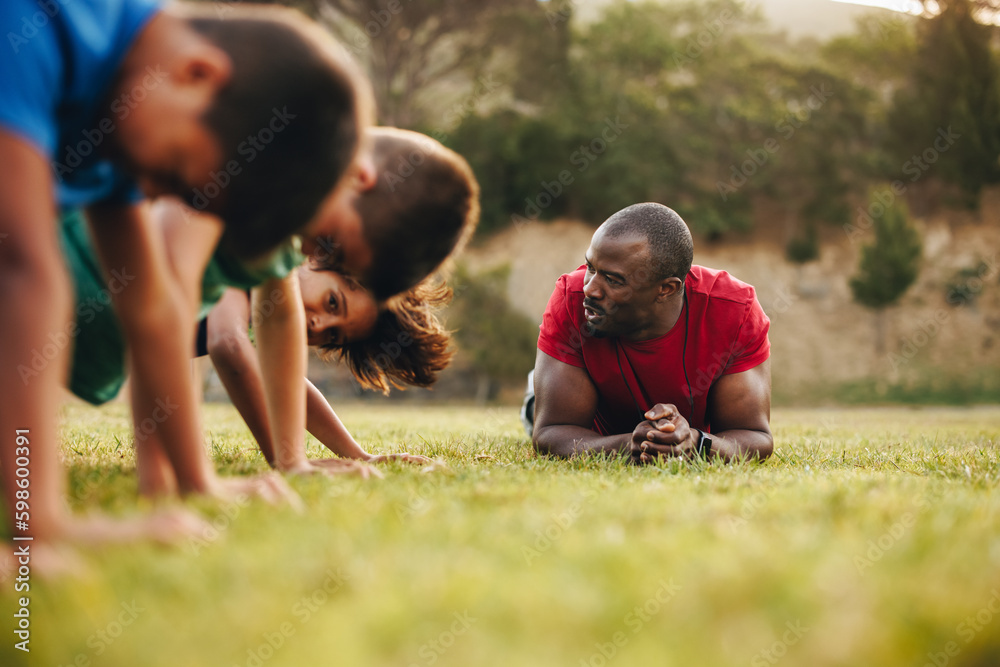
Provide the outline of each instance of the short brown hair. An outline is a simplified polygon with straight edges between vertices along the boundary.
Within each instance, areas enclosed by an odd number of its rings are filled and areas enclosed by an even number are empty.
[[[388,302],[378,315],[373,333],[367,339],[341,345],[325,345],[320,347],[320,357],[328,361],[335,357],[345,361],[361,387],[388,394],[391,388],[404,389],[408,386],[429,387],[436,381],[439,374],[450,362],[455,350],[451,347],[451,334],[443,326],[438,317],[438,311],[450,302],[453,291],[440,281],[429,280]]]
[[[380,302],[412,288],[435,271],[472,236],[479,217],[479,186],[469,165],[462,157],[430,137],[416,132],[394,128],[379,127],[370,129],[372,152],[378,176],[375,186],[358,197],[354,204],[362,221],[364,235],[374,254],[368,274],[360,277],[361,281]]]
[[[230,56],[233,72],[203,117],[220,144],[223,156],[219,169],[225,178],[212,197],[207,184],[204,193],[195,189],[189,202],[196,208],[217,214],[226,223],[221,245],[240,258],[252,258],[270,251],[309,222],[354,159],[363,127],[368,124],[372,109],[370,87],[340,45],[301,12],[282,7],[238,5],[227,9],[231,16],[217,16],[205,7],[184,5],[189,26]]]

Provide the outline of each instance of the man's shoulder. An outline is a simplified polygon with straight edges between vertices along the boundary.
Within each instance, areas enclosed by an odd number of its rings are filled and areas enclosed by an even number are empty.
[[[557,282],[562,285],[567,293],[578,292],[582,294],[585,278],[586,270],[586,266],[580,266],[574,271],[562,275]]]
[[[719,270],[693,264],[687,279],[688,288],[693,295],[703,295],[713,301],[729,301],[744,305],[756,300],[756,292],[753,286],[736,278],[724,270]]]
[[[585,266],[582,266],[571,272],[563,274],[556,280],[554,288],[554,297],[559,296],[562,302],[567,303],[578,301],[582,303],[583,298],[583,290],[586,271]]]

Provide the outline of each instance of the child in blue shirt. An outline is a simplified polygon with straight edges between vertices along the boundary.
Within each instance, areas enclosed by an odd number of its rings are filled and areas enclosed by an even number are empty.
[[[210,8],[179,4],[162,7],[155,0],[80,0],[39,3],[26,0],[0,2],[0,31],[11,50],[0,59],[0,319],[0,394],[6,403],[0,414],[0,433],[20,433],[27,446],[10,437],[0,438],[0,463],[8,524],[16,535],[47,541],[77,534],[132,537],[143,534],[142,525],[72,522],[63,506],[56,442],[59,389],[67,378],[68,345],[53,343],[71,322],[71,290],[61,253],[57,221],[61,210],[84,209],[104,271],[124,269],[135,279],[111,296],[127,342],[134,381],[132,408],[137,424],[156,412],[166,400],[177,407],[157,425],[159,452],[176,472],[180,493],[202,493],[225,498],[244,492],[278,498],[284,491],[274,480],[218,478],[203,448],[195,396],[186,371],[195,316],[159,235],[147,223],[143,199],[173,194],[207,215],[185,235],[185,248],[198,278],[218,245],[242,261],[267,254],[309,223],[355,156],[359,136],[370,112],[365,86],[331,38],[297,12],[273,7],[235,7],[222,18]],[[14,519],[29,506],[17,474],[18,447],[30,449],[30,522]],[[41,351],[46,362],[28,377],[17,372]],[[291,280],[275,288],[294,290]]]

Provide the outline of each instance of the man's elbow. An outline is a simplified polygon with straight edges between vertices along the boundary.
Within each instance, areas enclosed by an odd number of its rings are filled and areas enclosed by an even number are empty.
[[[563,458],[566,456],[562,451],[557,440],[553,436],[551,429],[544,427],[539,427],[536,425],[533,431],[532,438],[532,445],[535,452],[540,456],[545,456]]]
[[[758,460],[762,462],[768,459],[773,454],[774,444],[773,436],[769,431],[761,434],[762,436],[760,445],[756,448],[755,453]]]
[[[546,456],[550,454],[550,448],[548,443],[544,436],[545,428],[535,425],[533,429],[531,440],[535,453],[541,456]]]

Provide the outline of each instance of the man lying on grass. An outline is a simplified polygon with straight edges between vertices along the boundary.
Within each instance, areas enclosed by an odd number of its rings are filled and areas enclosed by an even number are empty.
[[[649,463],[660,457],[766,458],[772,453],[773,441],[769,426],[770,398],[769,321],[757,301],[754,288],[718,270],[692,265],[693,243],[687,224],[672,210],[655,202],[629,206],[610,217],[595,233],[586,255],[586,265],[560,278],[543,316],[534,373],[535,404],[527,416],[533,420],[533,444],[538,452],[563,457],[581,454],[628,454],[638,463]]]

